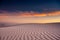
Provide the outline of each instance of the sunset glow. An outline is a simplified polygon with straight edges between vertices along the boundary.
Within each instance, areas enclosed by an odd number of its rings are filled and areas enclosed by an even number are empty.
[[[0,15],[0,22],[4,22],[17,23],[49,23],[53,22],[51,23],[56,22],[60,22],[60,11],[56,11],[54,12],[50,12],[46,13],[42,12],[44,13],[32,12],[34,13],[30,12],[24,12],[20,13],[22,12],[16,12],[18,13],[14,12],[15,13],[4,12],[1,14]]]

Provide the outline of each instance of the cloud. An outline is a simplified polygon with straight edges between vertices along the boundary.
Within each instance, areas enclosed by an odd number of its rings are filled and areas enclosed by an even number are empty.
[[[6,11],[0,13],[0,22],[4,22],[15,23],[45,23],[56,22],[60,22],[60,11],[55,11],[46,13],[44,12],[41,13],[37,12],[32,12],[34,11],[28,12],[29,11],[23,12],[4,12]]]
[[[27,12],[18,11],[20,12],[12,12],[2,11],[1,13],[0,11],[0,16],[42,16],[40,17],[47,16],[55,16],[60,15],[60,11],[56,11],[50,12],[46,13],[48,12],[41,12],[43,13],[36,12],[30,11],[32,12],[25,11]]]
[[[0,14],[0,22],[4,22],[13,23],[47,23],[56,22],[60,22],[60,11],[56,11],[45,13],[47,12],[38,13],[40,12],[32,12],[34,11],[28,12],[29,11],[24,12],[20,11],[21,12],[12,12],[2,11]]]

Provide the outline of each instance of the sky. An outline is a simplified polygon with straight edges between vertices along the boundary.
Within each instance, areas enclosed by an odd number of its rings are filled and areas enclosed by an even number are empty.
[[[60,10],[60,1],[58,0],[1,0],[0,3],[0,10],[9,11],[13,12],[14,10],[14,12],[17,11],[30,11],[41,12],[45,11],[43,12],[47,11],[51,11]]]
[[[47,23],[60,22],[60,0],[1,0],[0,3],[0,22],[4,22],[15,23]]]

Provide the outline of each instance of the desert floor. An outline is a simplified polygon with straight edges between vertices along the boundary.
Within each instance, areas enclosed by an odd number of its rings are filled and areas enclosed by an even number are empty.
[[[0,40],[60,40],[60,23],[59,25],[55,24],[56,25],[52,24],[49,25],[48,23],[47,25],[43,24],[24,24],[26,25],[22,24],[24,25],[10,26],[12,27],[8,26],[10,27],[4,27],[0,28]]]

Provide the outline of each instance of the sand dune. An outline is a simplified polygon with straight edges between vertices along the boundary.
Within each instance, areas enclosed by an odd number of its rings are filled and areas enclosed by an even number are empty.
[[[11,26],[8,27],[4,27],[0,28],[0,40],[60,40],[60,24],[19,24],[21,25],[16,25],[9,27]]]

